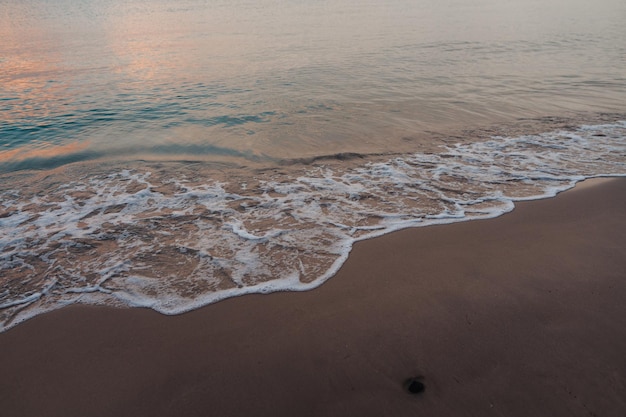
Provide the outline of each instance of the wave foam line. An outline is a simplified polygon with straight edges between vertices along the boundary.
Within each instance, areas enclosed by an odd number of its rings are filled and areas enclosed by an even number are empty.
[[[0,330],[5,330],[28,318],[73,303],[84,303],[149,307],[165,314],[179,314],[223,299],[244,294],[311,290],[332,277],[346,260],[354,242],[405,228],[496,217],[513,209],[515,202],[553,196],[587,178],[626,175],[626,121],[611,124],[584,126],[574,130],[515,137],[496,137],[482,142],[460,143],[433,154],[412,154],[382,162],[369,162],[355,168],[322,165],[304,168],[292,175],[271,171],[258,173],[233,172],[217,179],[216,171],[198,169],[198,165],[184,169],[123,170],[100,174],[91,173],[69,183],[58,179],[45,187],[33,182],[28,188],[0,190],[0,270],[5,291],[0,294]]]

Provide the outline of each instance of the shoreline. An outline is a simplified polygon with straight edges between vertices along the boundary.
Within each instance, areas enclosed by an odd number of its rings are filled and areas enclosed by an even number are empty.
[[[321,286],[334,277],[343,266],[348,258],[355,244],[360,242],[379,238],[386,235],[409,229],[453,224],[471,221],[494,219],[512,212],[520,202],[538,201],[553,198],[564,192],[569,192],[595,186],[600,183],[622,178],[626,178],[626,175],[609,175],[601,174],[580,180],[571,180],[568,188],[555,188],[548,190],[543,194],[529,197],[517,197],[507,198],[510,207],[499,213],[489,215],[482,217],[468,217],[453,219],[429,219],[424,223],[415,223],[373,233],[372,235],[360,237],[350,243],[350,250],[334,262],[335,266],[331,267],[325,274],[318,279],[308,283],[300,288],[296,289],[291,288],[266,291],[255,287],[250,287],[248,292],[244,292],[234,295],[225,295],[208,302],[202,302],[185,310],[173,313],[161,311],[155,308],[141,305],[129,305],[117,299],[117,304],[111,304],[95,302],[70,302],[64,306],[34,314],[35,315],[19,318],[15,323],[15,318],[10,320],[7,327],[0,329],[0,334],[22,323],[44,314],[48,314],[59,309],[71,306],[103,306],[107,308],[147,308],[167,316],[174,316],[188,313],[228,299],[256,294],[267,294],[277,292],[295,292],[312,291]]]
[[[483,142],[459,143],[443,147],[440,153],[419,153],[379,163],[363,160],[358,168],[337,159],[336,163],[271,170],[217,170],[210,166],[183,165],[109,166],[95,171],[81,171],[85,166],[43,173],[39,181],[24,177],[22,181],[6,181],[0,218],[4,232],[0,244],[5,260],[1,271],[8,283],[0,312],[3,329],[24,319],[74,303],[109,305],[148,306],[164,314],[179,314],[226,298],[255,292],[302,291],[320,285],[336,272],[348,255],[353,242],[409,227],[494,217],[513,209],[513,201],[542,198],[572,186],[577,181],[598,175],[625,175],[621,156],[626,125],[620,122],[614,124],[572,127],[571,131],[549,132],[536,136],[504,137]]]
[[[515,203],[515,210],[497,218],[406,229],[356,243],[347,261],[333,278],[312,291],[239,296],[177,316],[164,316],[151,310],[72,306],[32,318],[0,334],[0,368],[5,376],[0,384],[0,409],[12,416],[145,415],[441,415],[622,415],[626,410],[626,330],[625,282],[626,177],[589,182],[551,198]],[[427,391],[417,396],[410,395],[401,387],[405,379],[421,375]]]

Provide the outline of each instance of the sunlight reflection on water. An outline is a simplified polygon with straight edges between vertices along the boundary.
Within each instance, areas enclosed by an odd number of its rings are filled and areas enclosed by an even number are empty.
[[[408,147],[402,138],[423,132],[475,126],[518,118],[590,111],[622,111],[626,96],[624,73],[626,30],[620,19],[626,8],[622,2],[607,0],[593,4],[560,0],[503,2],[488,0],[434,2],[397,0],[388,2],[263,0],[258,2],[186,0],[175,4],[159,0],[56,2],[29,0],[3,4],[0,53],[0,146],[6,150],[26,146],[59,146],[78,141],[98,146],[98,152],[118,152],[130,143],[145,156],[164,141],[229,149],[236,153],[284,158],[346,151],[367,153]]]

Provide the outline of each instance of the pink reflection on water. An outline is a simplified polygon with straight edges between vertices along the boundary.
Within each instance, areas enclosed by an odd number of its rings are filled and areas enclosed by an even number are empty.
[[[32,159],[49,159],[74,154],[83,151],[89,147],[89,142],[73,142],[67,144],[55,146],[48,146],[44,148],[22,147],[5,151],[0,151],[0,163],[4,162],[17,161]]]

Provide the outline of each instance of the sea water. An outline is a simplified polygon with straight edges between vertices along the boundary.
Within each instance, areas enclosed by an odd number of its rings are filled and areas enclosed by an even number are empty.
[[[581,1],[577,0],[392,0],[388,1],[212,0],[25,0],[0,2],[0,329],[6,329],[30,317],[73,303],[150,307],[167,315],[184,312],[225,298],[250,293],[313,289],[334,275],[348,256],[352,243],[403,228],[493,217],[512,210],[515,201],[551,196],[588,177],[626,175],[626,5],[622,0]]]

